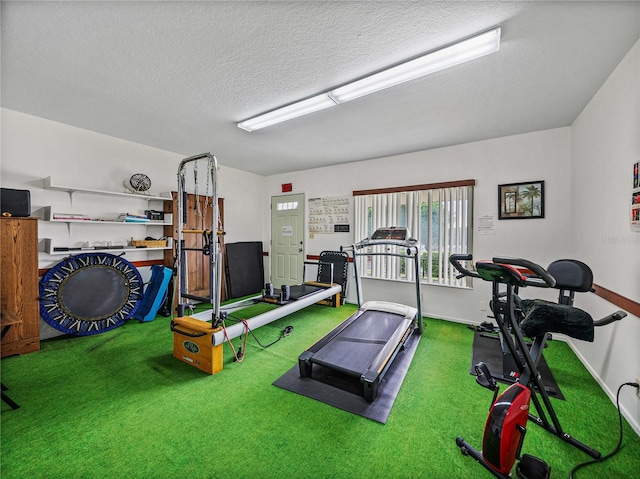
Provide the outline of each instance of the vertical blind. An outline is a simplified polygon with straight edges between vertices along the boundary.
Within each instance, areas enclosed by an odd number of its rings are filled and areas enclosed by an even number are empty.
[[[476,180],[464,180],[461,181],[375,190],[354,191],[355,203],[355,234],[357,240],[368,237],[378,228],[394,226],[407,227],[412,235],[418,242],[420,249],[420,273],[422,282],[454,286],[468,286],[468,279],[456,280],[456,271],[447,260],[452,253],[472,253],[473,217],[473,188]],[[407,265],[405,259],[401,258],[381,256],[361,256],[358,266],[364,277],[410,281],[414,281],[412,265]]]

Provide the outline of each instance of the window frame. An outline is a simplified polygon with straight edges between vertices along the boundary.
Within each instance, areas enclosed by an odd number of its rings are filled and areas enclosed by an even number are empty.
[[[456,279],[457,272],[448,261],[449,255],[455,253],[472,253],[473,237],[473,211],[475,179],[462,180],[406,186],[352,191],[354,198],[366,196],[370,199],[356,199],[355,218],[355,236],[367,237],[372,231],[363,231],[374,226],[377,219],[391,217],[397,224],[379,225],[375,226],[407,226],[420,245],[421,270],[421,284],[425,284],[464,288],[470,288],[472,284],[469,278]],[[364,278],[380,279],[395,281],[413,281],[411,272],[412,268],[407,269],[399,262],[393,266],[385,265],[373,265],[372,256],[361,258],[372,266],[368,269],[364,263],[361,268]],[[438,240],[434,246],[431,221],[435,202],[439,203],[438,222]],[[419,192],[407,203],[417,210],[410,214],[400,199],[403,194],[412,192]],[[427,238],[421,238],[422,222],[422,206],[425,202],[427,207]],[[433,278],[433,256],[438,253],[438,276]],[[454,228],[442,228],[453,220],[457,221]],[[453,232],[457,235],[453,240],[450,235]],[[374,208],[385,209],[385,211],[374,211]],[[404,224],[397,223],[401,217]],[[369,206],[365,206],[361,201],[366,201]],[[466,190],[458,189],[467,186]],[[407,225],[407,220],[413,224]],[[448,206],[443,209],[445,202]],[[366,219],[361,217],[366,214]]]

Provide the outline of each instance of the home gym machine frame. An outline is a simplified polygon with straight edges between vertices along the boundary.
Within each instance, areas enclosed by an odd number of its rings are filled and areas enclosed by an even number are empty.
[[[176,314],[171,323],[171,329],[174,334],[174,357],[210,374],[214,374],[223,369],[223,343],[235,338],[313,304],[341,293],[343,287],[335,284],[273,310],[227,327],[222,323],[230,312],[247,307],[254,303],[258,296],[221,307],[220,287],[222,279],[222,253],[219,236],[224,234],[219,227],[217,179],[218,166],[216,157],[210,153],[204,153],[181,160],[178,170],[178,232],[176,246],[177,272],[177,301]],[[187,202],[186,181],[186,166],[201,160],[207,160],[208,184],[212,186],[211,223],[215,231],[192,229],[183,229],[186,222],[185,206]],[[186,253],[193,250],[203,252],[209,259],[209,297],[204,297],[188,294],[187,267]],[[185,242],[185,234],[202,234],[206,237],[205,248],[187,248]],[[184,300],[194,300],[212,304],[212,309],[189,316],[185,316],[185,309],[191,309],[191,303]]]
[[[224,232],[220,231],[219,219],[217,181],[218,166],[216,157],[210,153],[205,153],[187,158],[181,161],[178,171],[178,224],[177,251],[176,255],[178,259],[178,300],[177,309],[178,317],[184,316],[186,306],[191,304],[184,301],[187,299],[196,300],[212,304],[211,316],[212,326],[217,326],[221,320],[220,315],[220,294],[222,253],[218,236]],[[212,188],[211,223],[212,227],[216,231],[201,229],[184,229],[187,219],[185,208],[187,202],[186,179],[186,167],[190,164],[202,160],[207,160],[207,179]],[[209,294],[207,298],[189,294],[188,287],[187,251],[199,251],[209,257]],[[186,248],[185,234],[202,234],[206,239],[204,248]],[[193,180],[197,183],[197,177]]]

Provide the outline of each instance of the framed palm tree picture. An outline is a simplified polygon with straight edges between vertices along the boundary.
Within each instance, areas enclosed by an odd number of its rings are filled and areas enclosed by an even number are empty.
[[[498,197],[499,219],[519,219],[544,218],[544,180],[528,182],[505,184],[498,185]]]

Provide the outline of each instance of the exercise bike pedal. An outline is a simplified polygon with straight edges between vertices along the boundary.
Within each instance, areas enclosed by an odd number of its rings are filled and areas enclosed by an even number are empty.
[[[546,462],[541,459],[528,454],[524,454],[516,466],[516,477],[519,479],[549,479],[551,468]]]
[[[492,391],[496,391],[498,389],[497,384],[495,380],[491,374],[489,369],[484,362],[480,362],[474,366],[475,369],[476,381],[479,385]]]

